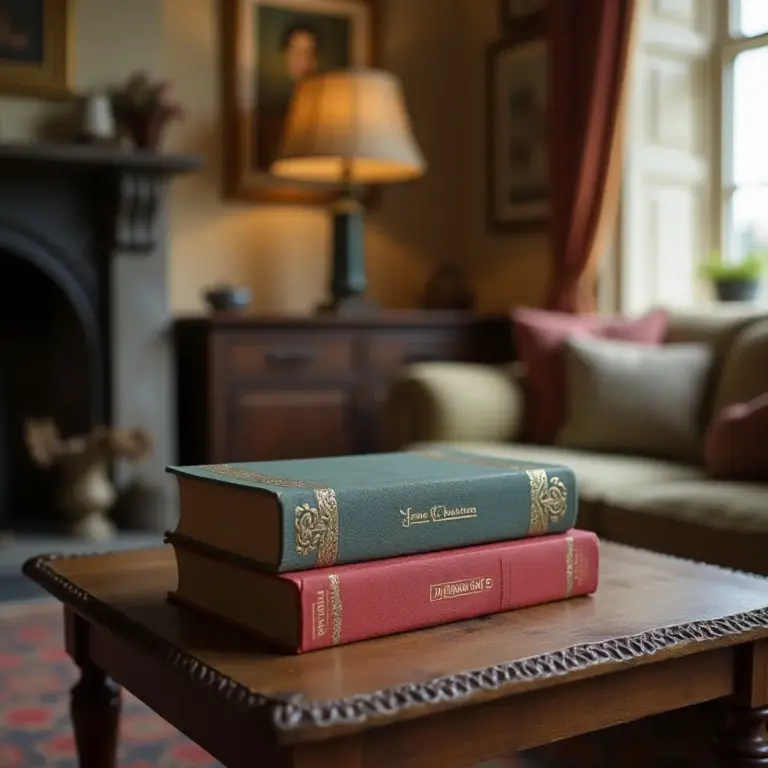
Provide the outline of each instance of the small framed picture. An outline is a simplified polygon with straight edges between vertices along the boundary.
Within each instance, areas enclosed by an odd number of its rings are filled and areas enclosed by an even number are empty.
[[[225,191],[228,197],[263,202],[317,204],[329,202],[339,193],[326,187],[303,185],[271,177],[268,172],[278,150],[290,102],[296,85],[303,77],[328,70],[373,64],[374,0],[223,0],[223,32],[224,76],[223,123],[228,134],[225,138]]]
[[[533,25],[543,25],[545,13],[547,9],[549,0],[499,0],[500,17],[502,29],[506,31],[510,31],[523,26],[527,28]]]
[[[72,96],[69,85],[70,30],[70,0],[0,0],[0,93],[48,98],[68,98]]]
[[[549,217],[550,195],[549,130],[549,96],[548,79],[549,47],[546,38],[538,37],[514,41],[504,40],[490,45],[487,55],[487,175],[488,217],[490,229],[532,230],[545,228]]]

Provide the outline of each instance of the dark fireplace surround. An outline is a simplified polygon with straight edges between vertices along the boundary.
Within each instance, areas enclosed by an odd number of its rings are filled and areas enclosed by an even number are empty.
[[[142,515],[138,527],[160,531],[172,524],[176,514],[173,488],[164,472],[175,444],[170,317],[167,295],[165,190],[171,176],[200,168],[198,158],[126,151],[94,146],[0,145],[0,530],[55,529],[62,523],[55,518],[55,473],[39,469],[31,461],[22,438],[25,419],[54,417],[64,437],[87,432],[96,424],[148,428],[153,440],[153,454],[142,462],[137,473],[152,499],[151,513]],[[114,467],[118,479],[126,477],[125,468]]]

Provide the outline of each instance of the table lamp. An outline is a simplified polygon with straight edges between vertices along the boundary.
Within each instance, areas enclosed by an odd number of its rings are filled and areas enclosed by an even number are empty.
[[[370,69],[350,69],[333,71],[308,77],[299,84],[292,99],[280,148],[270,170],[274,176],[305,182],[328,183],[339,186],[341,199],[333,206],[333,251],[329,301],[320,307],[321,311],[352,315],[371,310],[374,306],[366,297],[367,284],[365,271],[363,206],[359,198],[361,189],[369,185],[409,180],[421,176],[426,165],[413,136],[399,80],[392,73]]]

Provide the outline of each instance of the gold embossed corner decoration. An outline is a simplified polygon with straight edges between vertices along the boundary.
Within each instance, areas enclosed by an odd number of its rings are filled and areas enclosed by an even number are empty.
[[[316,567],[325,567],[333,565],[337,561],[339,540],[339,510],[335,493],[331,488],[314,489],[315,506],[305,503],[295,508],[295,540],[296,552],[301,556],[308,556],[316,552]]]
[[[546,471],[542,469],[536,469],[525,472],[529,478],[530,492],[530,512],[529,535],[538,535],[547,533],[551,524],[559,520],[565,515],[567,508],[567,489],[564,483],[557,477],[548,478]]]

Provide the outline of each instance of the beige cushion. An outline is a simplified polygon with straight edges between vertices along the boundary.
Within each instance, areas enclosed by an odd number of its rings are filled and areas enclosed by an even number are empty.
[[[700,408],[712,359],[712,350],[705,344],[678,344],[656,347],[621,341],[573,337],[566,344],[568,418],[557,439],[558,444],[569,447],[696,461],[700,453]]]
[[[635,490],[677,481],[695,481],[705,478],[702,469],[698,467],[659,459],[615,454],[600,454],[554,446],[544,446],[521,443],[506,444],[462,441],[446,443],[421,443],[407,447],[421,449],[438,447],[446,444],[458,450],[487,455],[510,460],[523,460],[545,463],[561,464],[571,467],[577,476],[580,501],[599,502],[631,495]]]
[[[715,394],[712,417],[716,415],[722,408],[735,403],[744,403],[768,392],[768,318],[747,326],[736,338],[724,360],[719,382]]]
[[[720,529],[768,533],[768,484],[726,482],[708,479],[703,476],[697,479],[679,480],[632,486],[627,492],[621,492],[617,489],[610,489],[605,500],[605,514],[621,515],[622,510],[630,510]]]
[[[404,367],[390,387],[387,397],[384,426],[387,445],[395,448],[417,441],[449,441],[453,440],[504,441],[513,439],[522,427],[524,415],[524,398],[518,382],[519,367],[513,364],[497,366],[467,363],[431,362]]]
[[[748,325],[765,316],[765,312],[750,307],[718,305],[703,312],[683,311],[670,311],[665,344],[692,343],[703,343],[712,347],[717,357],[721,358],[727,353],[738,334]]]
[[[714,353],[700,415],[700,425],[705,428],[714,414],[713,404],[721,373],[723,362],[740,332],[760,318],[765,316],[765,310],[739,305],[718,304],[707,308],[703,311],[684,310],[671,310],[669,316],[666,344],[674,344],[694,342],[708,344]]]

